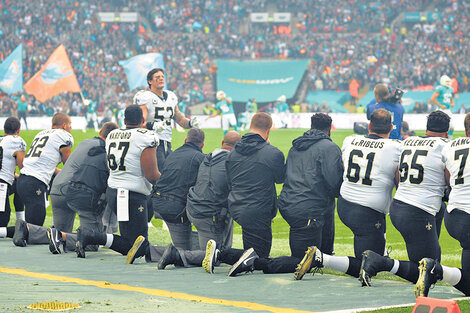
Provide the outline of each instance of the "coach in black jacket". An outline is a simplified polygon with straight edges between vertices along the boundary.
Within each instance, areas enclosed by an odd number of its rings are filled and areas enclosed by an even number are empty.
[[[285,174],[284,154],[278,149],[270,145],[268,141],[269,133],[272,126],[272,119],[267,113],[257,113],[252,118],[249,133],[245,134],[229,155],[226,162],[227,174],[230,190],[228,198],[229,211],[234,220],[241,225],[244,249],[254,248],[259,257],[268,257],[270,252],[272,240],[271,223],[277,212],[275,183],[283,183]]]
[[[189,190],[196,182],[199,167],[204,158],[202,151],[204,144],[204,131],[194,128],[189,131],[185,140],[185,144],[171,153],[165,161],[161,170],[161,176],[156,185],[155,190],[152,196],[152,205],[155,212],[159,213],[163,220],[167,223],[174,246],[186,250],[191,250],[191,225],[185,211],[187,195]]]
[[[220,245],[231,248],[233,231],[233,220],[229,217],[227,200],[229,189],[226,172],[225,162],[229,153],[241,138],[240,134],[235,131],[228,131],[224,137],[221,148],[217,148],[211,153],[206,155],[199,169],[196,184],[190,188],[187,199],[186,211],[189,219],[198,231],[199,243],[200,248],[206,247],[207,241],[213,239]]]
[[[341,149],[330,139],[331,117],[322,113],[316,113],[311,118],[311,129],[293,141],[293,145],[289,152],[286,164],[287,164],[286,179],[279,198],[279,207],[281,214],[290,226],[289,242],[292,255],[300,259],[304,256],[305,252],[309,246],[316,246],[321,247],[321,251],[327,251],[331,254],[333,249],[334,233],[334,219],[335,197],[338,197],[342,181],[343,167]]]

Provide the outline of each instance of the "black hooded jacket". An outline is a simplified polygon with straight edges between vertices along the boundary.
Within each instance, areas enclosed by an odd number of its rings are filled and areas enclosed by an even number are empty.
[[[277,197],[276,193],[275,184],[284,182],[285,172],[284,156],[281,151],[264,140],[260,135],[252,133],[246,133],[236,145],[229,155],[226,162],[227,174],[230,190],[228,198],[229,211],[232,217],[243,227],[256,226],[262,224],[266,227],[270,225],[272,219],[276,214],[277,210],[276,201]]]
[[[229,190],[227,179],[225,164],[229,151],[220,149],[217,154],[211,153],[206,155],[199,168],[196,184],[189,189],[187,200],[186,209],[190,215],[196,218],[200,218],[217,216],[221,214],[225,216],[228,208],[227,201]]]
[[[293,141],[293,145],[288,154],[286,176],[285,182],[279,198],[279,208],[282,215],[287,222],[300,219],[306,219],[315,218],[330,210],[334,209],[335,205],[334,198],[338,197],[342,181],[343,169],[342,156],[340,148],[332,141],[330,137],[323,132],[315,129],[311,129],[298,138]]]

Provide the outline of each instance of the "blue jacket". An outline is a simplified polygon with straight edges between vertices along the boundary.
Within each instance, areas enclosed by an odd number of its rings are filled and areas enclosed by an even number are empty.
[[[390,134],[390,139],[397,139],[402,140],[401,131],[404,109],[401,103],[394,103],[394,104],[386,102],[382,102],[378,103],[373,99],[367,106],[367,118],[370,120],[371,115],[374,110],[382,108],[390,112],[392,116],[392,124],[394,125],[393,129]]]

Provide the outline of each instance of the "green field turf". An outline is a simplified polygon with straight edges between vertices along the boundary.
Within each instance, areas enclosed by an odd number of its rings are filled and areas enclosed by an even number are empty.
[[[284,255],[290,255],[288,240],[289,229],[287,224],[278,213],[273,222],[273,243],[271,253],[273,257]],[[443,224],[440,240],[442,251],[442,263],[448,266],[460,267],[461,249],[459,243],[448,234]],[[351,231],[345,226],[341,222],[337,216],[336,220],[335,251],[336,255],[341,256],[353,255],[353,239]],[[271,131],[270,140],[271,144],[277,147],[284,153],[286,157],[291,145],[292,140],[296,138],[302,134],[304,130],[298,129],[284,129]],[[395,259],[407,260],[407,256],[405,244],[398,231],[394,228],[389,219],[387,219],[387,246],[392,248],[391,257]],[[155,227],[149,229],[149,239],[151,243],[161,245],[166,245],[172,241],[167,231],[162,230],[162,221],[153,219],[152,222]],[[222,130],[218,129],[205,129],[206,137],[203,152],[208,153],[220,146],[222,139]],[[341,146],[343,139],[347,136],[352,134],[352,130],[334,130],[331,135],[334,142]],[[84,139],[97,135],[94,131],[89,130],[86,134],[79,130],[72,130],[75,141],[75,146]],[[173,131],[173,150],[182,145],[186,132],[181,132]],[[242,248],[241,229],[237,224],[234,228],[234,242],[233,246],[236,248]],[[21,135],[25,140],[29,146],[34,136],[39,131],[22,131]],[[384,279],[400,280],[401,279],[388,273],[380,273],[377,278]],[[52,213],[50,205],[47,210],[47,215],[45,226],[52,226]],[[406,310],[388,310],[379,312],[411,312],[409,308]],[[470,310],[469,301],[464,301],[459,304]],[[464,136],[464,132],[456,132],[455,137]],[[9,225],[14,225],[15,220],[14,213]],[[325,272],[340,275],[336,271],[325,270]],[[278,185],[277,189],[279,193],[283,185]],[[78,228],[78,219],[75,225]],[[463,308],[462,312],[467,311]],[[419,135],[424,132],[418,132]]]

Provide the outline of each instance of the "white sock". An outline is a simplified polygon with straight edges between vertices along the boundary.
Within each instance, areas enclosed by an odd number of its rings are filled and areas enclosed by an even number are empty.
[[[349,267],[349,258],[345,256],[341,257],[328,255],[327,254],[323,254],[323,265],[324,267],[340,271],[341,272],[346,273]]]
[[[113,242],[114,236],[113,234],[106,234],[107,238],[106,237],[106,242],[105,247],[106,247],[110,248]]]
[[[443,281],[447,282],[453,286],[457,285],[460,282],[462,274],[460,269],[458,268],[453,267],[449,267],[442,265],[441,264],[443,271]]]
[[[15,212],[16,214],[16,218],[18,219],[25,220],[25,211],[20,211],[18,212],[19,211]]]
[[[399,262],[398,260],[394,260],[394,264],[392,268],[389,272],[393,274],[396,274],[399,268]]]
[[[5,227],[0,227],[0,238],[5,238],[7,234],[7,228]]]

